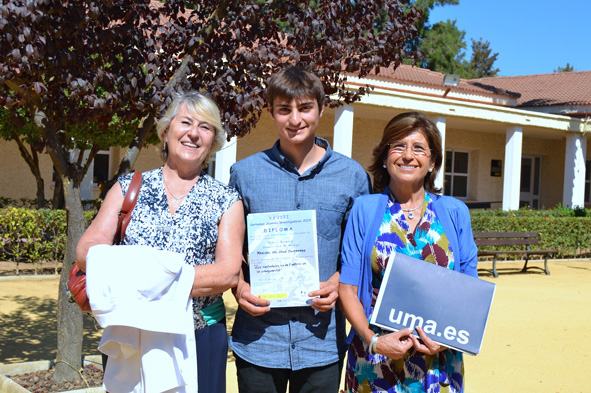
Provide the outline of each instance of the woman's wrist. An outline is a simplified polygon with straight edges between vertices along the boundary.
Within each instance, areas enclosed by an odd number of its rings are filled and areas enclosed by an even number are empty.
[[[373,337],[371,339],[368,346],[368,351],[370,355],[376,355],[377,353],[376,349],[377,345],[377,342],[380,336],[379,333],[375,333]]]

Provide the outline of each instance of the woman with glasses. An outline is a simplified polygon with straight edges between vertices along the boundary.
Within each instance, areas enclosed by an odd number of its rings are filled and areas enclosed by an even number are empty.
[[[390,255],[394,251],[431,263],[477,277],[477,249],[473,240],[469,212],[465,204],[455,198],[439,195],[441,190],[435,187],[435,180],[442,163],[441,136],[434,123],[421,113],[409,112],[394,117],[385,127],[381,141],[373,150],[373,162],[369,169],[374,179],[374,188],[381,193],[359,197],[352,208],[343,240],[339,297],[343,311],[353,328],[350,335],[345,384],[346,392],[464,392],[464,370],[462,353],[439,345],[428,337],[421,328],[417,327],[420,340],[413,335],[410,328],[391,333],[368,323]]]

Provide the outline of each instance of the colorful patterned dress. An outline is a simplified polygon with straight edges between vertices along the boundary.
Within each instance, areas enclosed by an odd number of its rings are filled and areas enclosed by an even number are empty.
[[[385,392],[451,392],[463,392],[464,385],[463,378],[464,370],[462,353],[449,349],[434,355],[427,355],[416,352],[412,348],[402,359],[394,360],[378,354],[370,356],[367,345],[357,333],[349,347],[345,383],[346,392],[354,393]],[[394,251],[451,269],[454,269],[454,257],[447,237],[432,205],[430,197],[426,194],[421,210],[420,220],[412,234],[399,203],[390,198],[372,252],[372,285],[374,289],[373,299],[374,304],[388,261],[388,256]],[[374,326],[373,330],[378,333],[387,333]]]

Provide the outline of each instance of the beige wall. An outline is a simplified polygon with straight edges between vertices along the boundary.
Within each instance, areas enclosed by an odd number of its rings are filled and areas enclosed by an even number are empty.
[[[248,134],[238,140],[237,149],[237,160],[240,160],[258,152],[271,148],[278,138],[277,133],[273,119],[268,112],[264,110],[260,120],[255,128]],[[333,137],[334,115],[334,111],[326,108],[320,120],[317,132],[317,136],[327,139],[332,146]]]
[[[503,177],[495,177],[490,175],[491,167],[491,160],[503,160],[503,176],[505,175],[505,133],[487,133],[462,130],[447,130],[446,149],[451,149],[470,152],[469,183],[469,192],[468,201],[501,201],[503,194]],[[565,148],[565,139],[541,139],[530,136],[524,134],[523,143],[523,155],[541,157],[541,197],[540,201],[541,207],[550,208],[561,202],[563,194]],[[500,207],[498,203],[493,208]]]
[[[354,119],[352,151],[352,158],[359,162],[366,169],[370,165],[373,147],[378,143],[381,137],[383,129],[388,122],[373,119],[361,118],[357,116]],[[265,112],[262,117],[256,128],[251,131],[248,135],[239,139],[237,146],[237,160],[240,160],[258,152],[270,148],[274,144],[277,139],[277,134],[273,120],[269,114]],[[332,145],[334,132],[334,110],[330,109],[326,109],[320,121],[319,127],[317,131],[317,136],[324,138]]]
[[[501,159],[504,165],[505,134],[480,132],[476,130],[458,130],[447,128],[446,148],[469,152],[470,156],[468,201],[502,201],[503,178],[491,177],[490,172],[491,159]],[[525,134],[523,141],[523,154],[542,157],[541,206],[551,208],[562,201],[564,172],[565,138],[557,139],[541,139]],[[0,179],[0,196],[15,198],[36,198],[35,180],[19,152],[15,142],[0,141],[1,174]],[[380,139],[386,120],[354,116],[352,157],[367,170],[371,162],[373,148]],[[237,147],[237,159],[239,160],[272,146],[277,138],[273,120],[265,110],[257,127],[246,136],[239,139]],[[159,167],[162,163],[155,145],[142,149],[135,166],[136,170],[145,171]],[[333,145],[334,110],[327,108],[321,120],[317,135],[326,139]],[[52,164],[48,154],[40,154],[40,159],[45,185],[46,200],[52,198],[53,190],[51,182]],[[115,172],[125,151],[123,148],[112,148],[111,153],[111,176]],[[587,159],[591,159],[591,138],[587,139]],[[98,190],[93,190],[94,197],[98,196]]]
[[[446,150],[454,150],[466,152],[470,153],[468,173],[468,196],[467,201],[477,201],[498,202],[502,201],[503,177],[491,177],[490,172],[491,160],[502,160],[504,165],[504,161],[505,136],[501,134],[486,133],[463,130],[446,129]],[[500,204],[494,204],[494,208],[500,207]]]
[[[355,117],[353,133],[353,147],[352,158],[359,162],[363,168],[367,171],[373,160],[373,149],[378,144],[382,137],[383,131],[388,121],[375,119]]]
[[[133,169],[143,172],[156,168],[162,165],[163,163],[157,150],[157,146],[148,146],[141,150]],[[117,171],[120,163],[125,154],[127,148],[115,147],[110,149],[110,165],[109,176],[113,177]],[[97,188],[93,188],[93,198],[97,199],[101,191]]]
[[[35,178],[25,161],[20,154],[16,142],[12,141],[6,141],[0,140],[0,160],[1,164],[0,181],[0,196],[17,199],[24,198],[36,199],[36,193],[37,191]],[[45,199],[51,199],[53,195],[52,178],[52,165],[51,160],[48,154],[39,154],[40,167],[44,181],[45,195]]]
[[[134,169],[138,171],[143,172],[157,168],[163,165],[164,163],[160,156],[160,152],[157,150],[157,146],[150,146],[150,147],[142,149],[134,166]]]
[[[250,133],[243,137],[238,139],[237,146],[237,161],[245,158],[260,151],[270,148],[277,139],[277,135],[273,121],[273,120],[266,110],[264,110],[260,120],[255,128],[250,131]]]
[[[28,166],[20,154],[16,143],[12,141],[0,141],[0,156],[1,164],[0,187],[0,196],[16,199],[22,198],[36,199],[36,184],[35,179]],[[155,146],[142,149],[135,166],[136,170],[144,171],[155,168],[162,164]],[[52,182],[53,165],[49,154],[45,153],[39,155],[40,166],[45,188],[45,196],[46,200],[51,200],[54,188]],[[110,175],[112,176],[116,171],[125,151],[124,148],[115,147],[111,149],[110,166]],[[93,190],[93,197],[97,199],[99,192],[98,187]]]
[[[564,165],[566,145],[565,138],[558,140],[538,139],[530,137],[524,137],[523,142],[523,155],[536,156],[541,156],[541,197],[540,202],[542,208],[551,208],[562,201],[564,185]]]

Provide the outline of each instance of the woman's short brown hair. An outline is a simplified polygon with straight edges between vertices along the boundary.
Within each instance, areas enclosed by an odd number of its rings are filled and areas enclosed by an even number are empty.
[[[384,129],[383,135],[381,140],[376,146],[373,151],[373,159],[369,171],[373,175],[374,189],[378,192],[382,192],[389,185],[390,177],[388,172],[384,165],[389,149],[389,143],[396,140],[401,140],[411,133],[417,131],[421,132],[425,137],[431,150],[431,161],[434,165],[433,171],[428,173],[425,177],[424,182],[425,189],[429,192],[438,194],[442,190],[435,187],[435,180],[442,164],[443,155],[442,150],[441,135],[435,124],[423,114],[419,112],[406,112],[398,115],[391,119]]]

